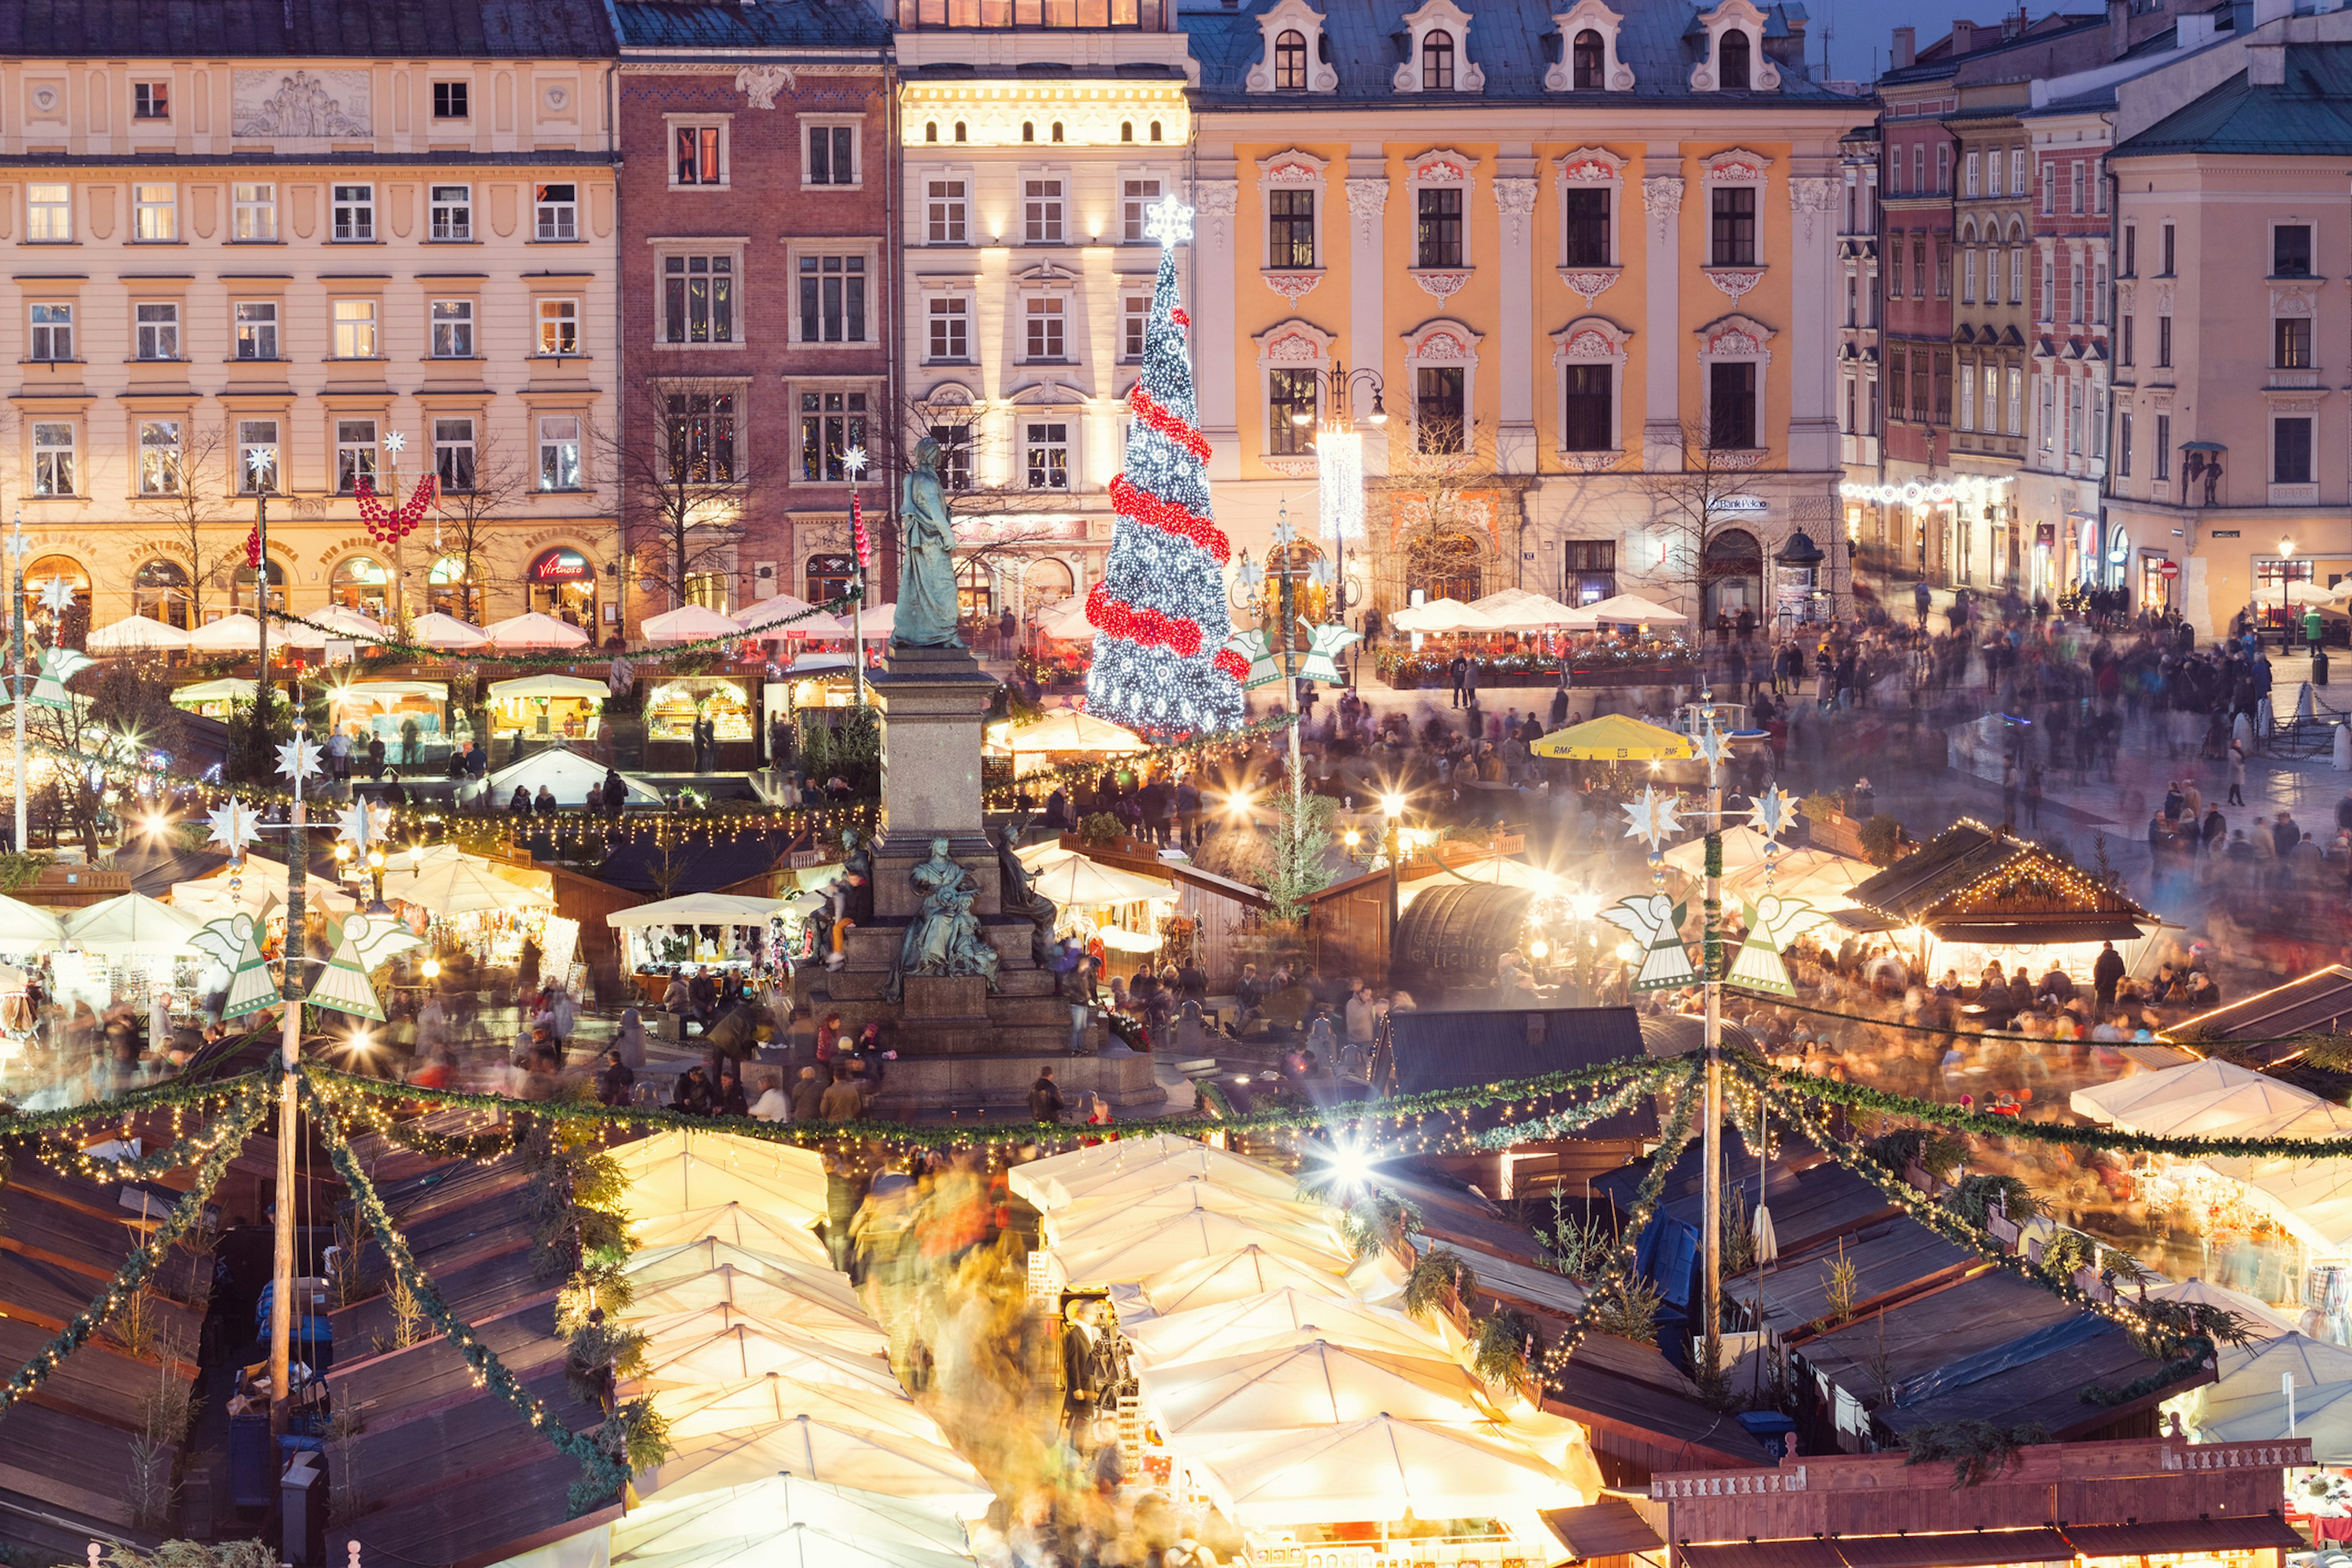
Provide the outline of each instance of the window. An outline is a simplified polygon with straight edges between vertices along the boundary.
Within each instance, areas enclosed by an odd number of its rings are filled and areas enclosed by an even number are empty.
[[[2309,484],[2313,477],[2312,452],[2313,420],[2306,416],[2296,416],[2273,419],[2273,469],[2272,482],[2277,484]]]
[[[374,238],[374,193],[373,184],[336,184],[331,187],[331,237],[336,242],[372,242]]]
[[[971,429],[967,424],[929,426],[929,436],[940,447],[941,456],[938,471],[944,489],[952,493],[967,491],[971,487]]]
[[[179,306],[174,302],[151,302],[135,305],[136,358],[147,361],[167,361],[179,359]]]
[[[932,245],[963,245],[967,243],[967,183],[961,179],[934,179],[928,182],[927,195],[928,242]]]
[[[237,301],[233,306],[233,324],[236,357],[240,360],[268,361],[278,358],[278,304],[275,301]]]
[[[1927,246],[1925,236],[1915,234],[1910,244],[1912,269],[1912,294],[1915,299],[1925,299],[1927,293],[1928,284]]]
[[[715,186],[724,184],[720,155],[722,127],[717,124],[701,125],[681,125],[675,128],[675,162],[673,184],[682,186]]]
[[[274,184],[237,183],[232,186],[233,203],[231,239],[236,242],[269,242],[278,239],[277,213]]]
[[[1416,371],[1414,408],[1418,450],[1431,454],[1460,453],[1468,450],[1465,370],[1455,366],[1422,366]]]
[[[1981,195],[1981,153],[1971,149],[1965,156],[1964,195],[1971,199]]]
[[[1277,37],[1275,46],[1275,88],[1282,91],[1305,91],[1307,86],[1307,46],[1303,34],[1294,29],[1286,29]]]
[[[1564,542],[1564,592],[1569,604],[1580,608],[1616,595],[1615,558],[1615,540],[1571,540]]]
[[[64,184],[33,184],[26,186],[27,217],[27,239],[34,243],[65,243],[72,240],[70,211],[70,185]]]
[[[2066,421],[2067,450],[2070,455],[2078,456],[2083,452],[2082,423],[2083,408],[2083,388],[2080,383],[2070,379],[2066,384]]]
[[[1719,36],[1717,46],[1720,77],[1720,89],[1727,91],[1748,91],[1751,86],[1751,47],[1748,36],[1744,30],[1727,29]]]
[[[1992,149],[1985,154],[1986,195],[1997,197],[2002,194],[2002,171],[2003,154],[2000,149]]]
[[[861,256],[801,256],[798,261],[802,342],[859,342],[866,338],[865,257]]]
[[[1977,292],[1978,251],[1972,247],[1963,252],[1962,287],[1961,302],[1965,304],[1975,304]]]
[[[541,416],[538,421],[539,475],[537,487],[542,491],[570,491],[583,489],[583,447],[581,416],[574,415]]]
[[[1971,369],[1964,364],[1960,379],[1958,413],[1956,428],[1962,431],[1976,430],[1976,378]]]
[[[1156,178],[1126,179],[1122,183],[1122,236],[1124,244],[1140,244],[1146,242],[1150,209],[1161,197],[1161,182]]]
[[[2162,276],[2172,276],[2175,271],[2176,247],[2176,228],[2174,224],[2168,222],[2162,225],[2161,237]]]
[[[929,305],[929,334],[928,357],[933,361],[961,362],[969,359],[968,301],[961,297],[931,299]]]
[[[1453,90],[1454,84],[1454,44],[1450,32],[1440,29],[1425,33],[1422,41],[1422,89],[1425,91]]]
[[[1709,445],[1720,448],[1741,448],[1756,447],[1756,363],[1745,361],[1737,363],[1719,363],[1709,365]]]
[[[2309,369],[2312,364],[2311,320],[2307,317],[2280,317],[2273,320],[2273,367],[2280,369]]]
[[[1121,300],[1121,318],[1122,360],[1139,361],[1144,357],[1152,300],[1149,293],[1129,292],[1123,295]]]
[[[176,208],[176,186],[169,184],[140,184],[133,186],[134,212],[133,239],[144,243],[172,242],[177,240]]]
[[[2081,160],[2075,160],[2071,163],[2069,208],[2071,214],[2078,216],[2085,212],[2085,165]]]
[[[374,420],[339,420],[336,425],[336,486],[338,494],[355,494],[357,483],[364,478],[373,487],[377,476],[377,426]]]
[[[1750,187],[1715,189],[1711,194],[1710,264],[1717,267],[1748,267],[1756,265],[1756,192]]]
[[[377,357],[377,306],[374,300],[338,300],[332,303],[332,356],[339,359],[364,359]]]
[[[430,302],[430,355],[435,358],[469,359],[473,357],[474,331],[474,302],[469,300],[435,300]]]
[[[2120,276],[2128,277],[2137,277],[2137,225],[2126,225],[2123,228],[2123,257]]]
[[[735,479],[738,435],[736,394],[730,392],[669,394],[667,403],[669,458],[673,479],[684,482],[730,482]]]
[[[2158,328],[2157,363],[2158,367],[2170,367],[2172,363],[2172,319],[2168,314],[2157,317]]]
[[[2021,368],[2012,366],[2007,372],[2007,390],[2005,432],[2011,435],[2023,435],[2023,374]]]
[[[1949,142],[1937,142],[1936,149],[1937,176],[1936,193],[1939,195],[1948,195],[1950,190],[1950,180],[1952,148]]]
[[[1605,42],[1597,31],[1587,29],[1578,32],[1571,48],[1571,87],[1577,90],[1599,90],[1604,86]]]
[[[1576,363],[1567,366],[1564,396],[1563,448],[1570,451],[1610,451],[1616,447],[1613,400],[1614,366],[1605,363]]]
[[[1024,183],[1024,230],[1026,244],[1061,244],[1063,239],[1064,184],[1059,178],[1028,179]]]
[[[1606,267],[1612,265],[1609,230],[1611,194],[1608,190],[1577,187],[1563,193],[1564,233],[1562,265],[1571,267]]]
[[[728,255],[670,255],[664,259],[665,289],[664,306],[665,341],[673,344],[734,342],[732,257]]]
[[[2312,230],[2309,225],[2278,225],[2273,230],[2273,275],[2279,277],[2306,277],[2312,274]]]
[[[577,186],[570,183],[538,184],[535,190],[535,238],[541,242],[567,242],[578,239],[577,216]]]
[[[2108,319],[2108,306],[2109,280],[2106,262],[2103,254],[2094,261],[2092,284],[2091,307],[2093,320],[2095,324],[2105,325]]]
[[[2087,394],[2089,400],[2087,411],[2091,453],[2094,458],[2104,458],[2106,455],[2107,393],[2103,389],[2095,389]]]
[[[2134,442],[2134,416],[2128,412],[2119,415],[2118,425],[2116,459],[2119,477],[2131,477]]]
[[[1911,152],[1911,173],[1910,194],[1924,194],[1927,189],[1927,178],[1926,170],[1927,150],[1924,142],[1914,143]]]
[[[450,493],[466,493],[474,490],[477,481],[477,450],[474,421],[469,417],[436,417],[433,422],[434,467],[441,489]]]
[[[1065,422],[1027,422],[1025,426],[1024,459],[1027,487],[1033,489],[1067,490],[1070,487],[1068,426]]]
[[[2094,163],[2091,174],[2093,204],[2092,209],[2095,214],[2105,216],[2107,211],[2107,184]]]
[[[467,184],[436,184],[430,187],[429,213],[430,238],[437,242],[463,242],[471,240],[471,187]]]
[[[1026,300],[1024,309],[1026,325],[1025,357],[1030,360],[1058,361],[1064,357],[1064,301],[1060,297],[1033,296]]]
[[[1301,456],[1313,454],[1320,375],[1312,369],[1276,369],[1268,372],[1268,452],[1276,456]]]
[[[469,83],[462,80],[450,81],[436,81],[432,84],[433,99],[433,115],[436,120],[461,120],[469,118]]]
[[[2068,321],[2080,324],[2084,320],[2084,270],[2081,262],[2076,260],[2070,263],[2068,291],[2069,297]]]
[[[1463,264],[1462,226],[1463,192],[1457,188],[1421,190],[1417,195],[1416,266],[1424,268],[1460,268]]]
[[[2013,195],[2023,196],[2028,195],[2030,155],[2027,149],[2021,147],[2011,149],[2010,190]]]
[[[32,493],[37,496],[70,496],[77,493],[75,459],[76,426],[69,421],[36,421],[32,427],[34,459]]]
[[[2154,416],[2154,427],[2153,478],[2160,483],[2169,479],[2171,452],[2170,431],[2170,416],[2159,414]]]
[[[138,490],[142,496],[167,496],[179,494],[182,487],[181,422],[174,420],[145,420],[139,426]]]
[[[1931,368],[1927,352],[1924,349],[1916,349],[1909,354],[1909,406],[1912,419],[1924,424],[1931,421],[1930,381]]]
[[[538,353],[542,356],[570,356],[582,353],[580,334],[580,302],[568,299],[542,299],[537,302]]]
[[[167,82],[139,82],[132,85],[132,117],[138,121],[163,121],[170,117],[170,89]]]
[[[812,185],[853,185],[859,183],[856,163],[857,129],[856,125],[813,125],[807,128],[807,157],[803,183]]]
[[[2040,210],[2043,216],[2055,215],[2055,184],[2054,164],[2044,161],[2041,166]]]
[[[2136,316],[2126,316],[2121,319],[2118,360],[2119,364],[2126,367],[2132,366],[2135,363],[2136,333]]]
[[[277,490],[280,461],[278,426],[275,419],[240,420],[236,425],[236,469],[238,492],[245,494],[268,493]]]
[[[1938,238],[1935,243],[1935,297],[1940,300],[1950,298],[1952,287],[1953,258],[1951,242],[1948,239]]]
[[[1316,265],[1315,195],[1312,191],[1280,189],[1268,193],[1269,268],[1313,268]]]

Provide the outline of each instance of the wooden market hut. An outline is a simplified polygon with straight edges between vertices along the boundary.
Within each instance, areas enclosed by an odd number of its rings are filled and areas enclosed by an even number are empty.
[[[1931,973],[1954,965],[1969,972],[2000,950],[2033,950],[2037,962],[2078,960],[2084,972],[2101,942],[2137,943],[2164,922],[2121,891],[2042,845],[1965,818],[1849,892],[1855,908],[1833,912],[1837,924],[1858,933],[1890,933]]]
[[[2245,1066],[2266,1068],[2282,1065],[2303,1052],[2292,1037],[2309,1035],[2341,1035],[2352,1030],[2352,966],[2332,964],[2234,1002],[2196,1014],[2162,1036],[2200,1047],[2210,1043],[2233,1045],[2232,1057]],[[2175,1058],[2181,1062],[2196,1058],[2184,1050]]]
[[[1104,866],[1174,883],[1177,892],[1173,917],[1193,922],[1194,952],[1213,994],[1229,993],[1240,978],[1243,957],[1234,942],[1271,904],[1263,890],[1184,862],[1160,859],[1155,847],[1140,839],[1123,837],[1107,845],[1086,845],[1075,835],[1065,835],[1060,842]]]

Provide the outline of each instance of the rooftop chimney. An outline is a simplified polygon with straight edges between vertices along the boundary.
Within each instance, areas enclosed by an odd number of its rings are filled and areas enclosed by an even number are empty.
[[[2110,60],[2120,60],[2129,52],[2131,0],[2107,0],[2106,10],[2109,35],[2107,47]]]
[[[1892,65],[1895,69],[1908,68],[1916,63],[1916,27],[1906,26],[1894,28],[1892,35]]]
[[[1956,20],[1951,24],[1950,37],[1951,53],[1955,56],[1962,56],[1971,52],[1975,46],[1976,26],[1971,21]]]

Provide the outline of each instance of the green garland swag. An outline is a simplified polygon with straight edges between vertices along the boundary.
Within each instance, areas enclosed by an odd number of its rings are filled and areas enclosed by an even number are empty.
[[[327,1135],[321,1140],[358,1212],[382,1248],[390,1266],[414,1297],[421,1314],[443,1334],[481,1383],[541,1432],[558,1450],[582,1466],[582,1480],[572,1489],[571,1515],[576,1518],[617,1494],[631,1476],[627,1462],[612,1455],[593,1433],[577,1433],[552,1416],[490,1350],[475,1337],[471,1326],[455,1314],[415,1259],[376,1189],[352,1153],[347,1131],[307,1068],[296,1076],[299,1089]]]
[[[2021,1140],[2056,1146],[2187,1157],[2239,1156],[2280,1159],[2313,1159],[2345,1155],[2348,1147],[2343,1140],[2210,1137],[2161,1137],[2107,1129],[2026,1121],[1891,1093],[1861,1085],[1746,1064],[1740,1069],[1756,1081],[1808,1100],[1913,1120],[1984,1137]]]
[[[267,1109],[267,1100],[257,1097],[237,1118],[216,1122],[211,1131],[216,1140],[196,1168],[196,1182],[103,1289],[0,1388],[0,1415],[5,1415],[14,1404],[36,1391],[66,1356],[80,1347],[118,1311],[129,1297],[139,1290],[170,1248],[197,1223],[215,1188]]]
[[[434,648],[399,639],[362,642],[347,632],[311,621],[305,616],[273,608],[268,613],[273,620],[304,626],[333,640],[359,643],[415,662],[475,662],[520,668],[562,668],[614,657],[590,641],[568,652],[509,655],[488,648],[460,649]],[[747,640],[755,640],[755,631],[747,630],[722,637],[674,645],[655,645],[627,649],[621,655],[634,663],[661,663],[678,657],[736,647]],[[861,589],[855,589],[795,615],[762,624],[757,633],[846,609],[864,596]]]
[[[1685,1068],[1675,1105],[1636,1194],[1626,1223],[1620,1232],[1616,1258],[1586,1288],[1586,1298],[1561,1339],[1543,1354],[1540,1375],[1545,1387],[1554,1386],[1551,1376],[1563,1367],[1591,1331],[1603,1306],[1621,1289],[1633,1267],[1640,1237],[1656,1208],[1669,1174],[1693,1133],[1696,1110],[1704,1101],[1705,1061],[1668,1058]]]
[[[1899,1032],[1984,1040],[2022,1041],[2028,1037],[2013,1031],[1958,1028],[1906,1022],[1808,1006],[1790,1001],[1777,994],[1756,992],[1734,985],[1742,994],[1761,1001],[1776,1010],[1861,1024]],[[2280,1037],[2231,1038],[2225,1041],[2203,1041],[2193,1037],[2152,1042],[2190,1048],[2207,1045],[2226,1045],[2233,1047],[2289,1044],[2312,1037],[2308,1034]],[[2192,1029],[2198,1020],[2193,1016],[2178,1029]],[[2074,1044],[2053,1040],[2039,1042],[2047,1045]]]
[[[207,1100],[223,1100],[244,1091],[249,1081],[268,1076],[272,1069],[250,1070],[224,1079],[197,1080],[176,1079],[129,1091],[109,1100],[37,1112],[15,1111],[0,1114],[0,1143],[26,1142],[100,1121],[122,1121],[150,1110],[195,1107]]]
[[[170,1144],[139,1155],[103,1159],[91,1155],[60,1131],[40,1133],[31,1154],[45,1164],[100,1180],[147,1179],[190,1166],[209,1152],[220,1121],[257,1119],[275,1098],[260,1075],[241,1075],[233,1080],[226,1103],[194,1130],[184,1133]]]
[[[1654,1079],[1664,1075],[1645,1075],[1626,1080],[1603,1098],[1585,1105],[1573,1107],[1527,1121],[1510,1121],[1470,1136],[1469,1148],[1482,1150],[1507,1148],[1521,1142],[1553,1139],[1575,1133],[1596,1121],[1628,1109],[1642,1096],[1658,1088]]]

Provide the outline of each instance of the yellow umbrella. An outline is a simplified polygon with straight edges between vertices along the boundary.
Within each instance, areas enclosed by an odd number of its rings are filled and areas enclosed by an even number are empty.
[[[1686,759],[1696,754],[1692,741],[1675,731],[1621,715],[1608,715],[1554,732],[1536,742],[1531,750],[1536,756],[1579,761],[1623,761],[1641,762]]]

